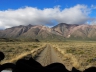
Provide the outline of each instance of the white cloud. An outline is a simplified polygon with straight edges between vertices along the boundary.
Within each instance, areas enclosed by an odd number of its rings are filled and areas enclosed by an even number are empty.
[[[3,11],[0,11],[0,28],[4,27],[3,28],[15,26],[22,25],[26,25],[31,24],[38,25],[42,24],[43,25],[47,25],[51,26],[54,24],[54,20],[55,21],[59,23],[64,22],[64,23],[77,24],[83,24],[87,22],[90,18],[89,19],[88,15],[90,12],[90,11],[87,6],[83,5],[76,5],[76,6],[68,8],[66,8],[62,10],[61,11],[60,6],[57,6],[53,8],[46,8],[42,10],[37,8],[31,7],[19,8],[21,9],[13,10],[11,9]]]

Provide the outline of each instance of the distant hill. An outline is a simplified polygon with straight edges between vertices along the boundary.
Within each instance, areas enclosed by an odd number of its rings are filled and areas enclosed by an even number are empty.
[[[30,39],[32,38],[28,39],[22,39],[10,38],[0,38],[0,42],[41,42],[37,39]]]
[[[24,25],[17,26],[10,28],[4,29],[6,30],[1,30],[0,33],[0,38],[8,38],[23,39],[33,39],[44,40],[48,41],[52,40],[59,41],[57,40],[72,39],[90,39],[88,40],[92,39],[95,40],[96,38],[96,25],[89,25],[85,24],[87,25],[83,24],[81,25],[75,24],[71,24],[61,23],[51,28],[41,25],[33,25],[29,24],[28,26],[22,26]]]

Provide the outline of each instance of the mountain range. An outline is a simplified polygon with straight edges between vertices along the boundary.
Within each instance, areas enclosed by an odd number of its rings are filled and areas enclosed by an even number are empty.
[[[87,39],[92,40],[96,40],[96,25],[80,24],[82,25],[78,24],[71,24],[61,23],[55,26],[50,28],[43,25],[34,25],[28,24],[30,25],[24,26],[22,25],[9,28],[8,28],[4,30],[0,30],[0,38],[10,38],[25,39],[30,39],[30,38],[34,39],[45,40],[50,40],[48,41],[53,40],[57,40],[72,39],[77,39],[75,40],[79,39],[83,39],[81,40]]]

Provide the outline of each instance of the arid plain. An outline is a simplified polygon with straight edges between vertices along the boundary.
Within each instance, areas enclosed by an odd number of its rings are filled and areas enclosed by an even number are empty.
[[[50,47],[56,51],[54,52],[58,54],[53,54],[56,55],[61,59],[63,64],[65,65],[67,69],[71,70],[72,67],[75,67],[80,70],[83,70],[87,68],[92,66],[96,66],[96,42],[94,41],[65,41],[63,42],[0,42],[0,51],[4,52],[5,56],[5,59],[1,61],[1,64],[5,63],[10,62],[14,63],[15,62],[19,59],[20,59],[28,55],[29,54],[33,55],[31,56],[34,57],[40,54],[40,52],[41,54],[43,50],[47,48],[51,48]],[[51,52],[50,56],[52,54]],[[50,58],[50,57],[51,56],[47,57]],[[48,51],[50,51],[49,49]],[[50,46],[47,46],[48,45]]]

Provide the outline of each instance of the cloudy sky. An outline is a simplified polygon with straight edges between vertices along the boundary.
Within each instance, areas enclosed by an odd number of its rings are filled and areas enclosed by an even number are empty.
[[[55,25],[59,23],[77,24],[96,24],[96,0],[0,0],[0,29],[3,29],[15,26],[22,25],[26,25],[30,24],[37,25],[45,25],[50,27]]]

